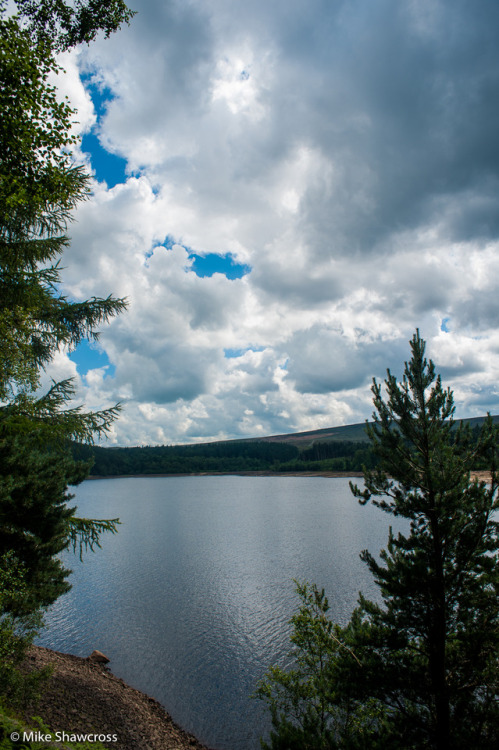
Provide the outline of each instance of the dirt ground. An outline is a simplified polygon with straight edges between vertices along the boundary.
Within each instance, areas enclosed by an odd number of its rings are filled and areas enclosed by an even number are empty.
[[[102,743],[107,747],[116,750],[209,750],[194,737],[177,726],[163,707],[155,700],[129,686],[120,679],[114,676],[106,666],[83,658],[33,646],[27,657],[27,669],[34,669],[52,665],[54,671],[46,687],[42,698],[35,708],[27,712],[27,716],[39,715],[53,732],[72,732],[116,735],[116,740]]]

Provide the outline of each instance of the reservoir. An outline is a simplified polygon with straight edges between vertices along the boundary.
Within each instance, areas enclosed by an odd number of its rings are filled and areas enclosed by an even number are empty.
[[[47,625],[38,642],[52,649],[87,657],[95,648],[109,656],[113,673],[161,702],[179,725],[216,750],[259,750],[259,737],[267,735],[270,722],[263,706],[250,695],[270,664],[289,664],[289,621],[298,604],[293,580],[314,582],[327,591],[332,619],[344,625],[355,605],[359,591],[376,600],[379,592],[359,554],[365,548],[375,555],[386,545],[389,525],[397,520],[369,504],[363,508],[351,494],[347,478],[293,477],[190,476],[180,477],[123,478],[87,481],[74,490],[79,516],[90,518],[120,518],[119,534],[102,536],[102,549],[84,554],[83,562],[67,552],[64,563],[72,569],[72,589],[47,612]]]

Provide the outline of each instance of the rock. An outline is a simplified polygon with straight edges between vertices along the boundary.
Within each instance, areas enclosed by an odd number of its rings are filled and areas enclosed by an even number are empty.
[[[110,660],[109,658],[105,656],[102,652],[98,650],[94,650],[90,656],[88,658],[89,660],[97,663],[101,663],[105,664],[109,662]]]

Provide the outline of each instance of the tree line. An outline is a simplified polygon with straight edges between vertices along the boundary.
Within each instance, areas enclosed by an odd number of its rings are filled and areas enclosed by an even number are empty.
[[[366,436],[366,442],[347,440],[318,441],[302,449],[293,444],[269,441],[243,440],[187,445],[153,446],[119,448],[75,443],[71,446],[75,460],[89,462],[91,475],[106,477],[129,475],[179,474],[220,472],[224,473],[249,471],[282,472],[361,472],[375,468],[380,460]],[[475,426],[469,430],[471,444],[479,445],[481,426]],[[473,470],[487,469],[487,460],[477,453],[474,460]],[[450,442],[455,441],[458,434],[454,425],[449,436]]]
[[[223,442],[194,445],[134,447],[126,448],[112,448],[95,445],[73,444],[73,454],[76,459],[91,462],[91,474],[95,476],[112,476],[136,474],[175,474],[209,472],[265,471],[282,472],[326,471],[362,471],[363,466],[372,466],[376,459],[368,445],[352,441],[335,442],[331,449],[332,457],[324,458],[324,446],[317,452],[312,448],[301,451],[293,444],[262,441]]]

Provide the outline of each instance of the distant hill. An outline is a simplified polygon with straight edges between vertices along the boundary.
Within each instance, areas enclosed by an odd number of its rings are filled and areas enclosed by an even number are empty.
[[[354,424],[295,433],[269,436],[262,438],[253,438],[252,440],[259,441],[285,443],[296,445],[297,447],[302,448],[309,446],[317,442],[345,441],[358,442],[367,442],[368,440],[365,430],[366,422]],[[469,424],[472,428],[483,424],[485,416],[460,420],[456,418],[456,425],[462,422]],[[491,417],[495,423],[499,423],[499,415]]]
[[[367,442],[368,438],[365,432],[365,422],[354,424],[296,433],[270,436],[256,439],[260,441],[271,442],[288,443],[303,447],[308,446],[317,441],[342,441]]]

